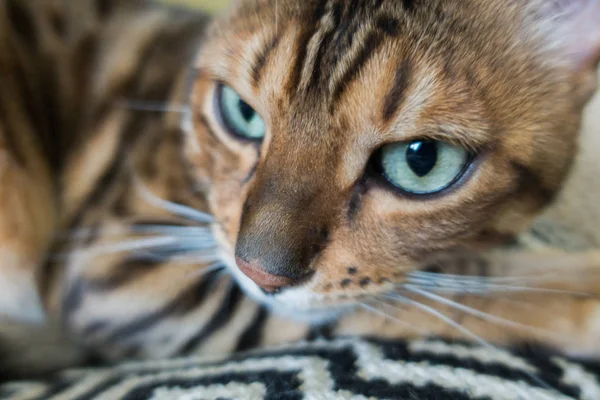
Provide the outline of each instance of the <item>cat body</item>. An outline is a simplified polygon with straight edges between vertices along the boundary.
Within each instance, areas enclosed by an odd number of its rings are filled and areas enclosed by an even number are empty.
[[[136,1],[4,1],[0,1],[0,128],[4,205],[0,206],[0,312],[25,322],[55,321],[71,342],[109,359],[168,357],[192,353],[218,354],[318,336],[363,334],[387,337],[438,335],[507,344],[534,340],[577,355],[598,356],[599,326],[597,322],[600,256],[596,250],[521,252],[498,249],[528,229],[534,219],[554,200],[574,163],[583,110],[594,90],[600,44],[599,0],[548,3],[531,0],[511,3],[470,0],[401,1],[240,1],[207,28],[206,17]]]

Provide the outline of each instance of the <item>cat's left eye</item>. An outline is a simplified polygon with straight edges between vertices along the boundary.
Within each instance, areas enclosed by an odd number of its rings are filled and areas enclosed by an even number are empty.
[[[379,167],[386,180],[400,190],[413,195],[424,195],[438,193],[449,187],[459,180],[466,170],[472,158],[468,150],[445,142],[428,140],[418,140],[411,142],[396,143],[384,146],[380,151],[379,160]]]
[[[216,111],[222,124],[227,131],[243,139],[255,141],[259,141],[263,139],[266,133],[266,126],[263,118],[245,101],[241,97],[235,90],[226,85],[218,85],[216,95]]]

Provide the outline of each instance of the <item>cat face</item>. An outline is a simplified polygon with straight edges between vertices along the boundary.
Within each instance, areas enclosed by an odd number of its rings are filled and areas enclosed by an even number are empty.
[[[241,1],[228,16],[216,23],[200,55],[192,93],[193,119],[186,133],[186,151],[200,189],[205,194],[219,226],[215,230],[232,271],[249,293],[278,309],[314,317],[392,289],[405,281],[432,256],[460,249],[485,247],[503,242],[524,228],[557,192],[574,157],[581,110],[592,88],[589,53],[580,53],[579,64],[564,62],[558,55],[562,47],[541,39],[541,27],[530,28],[544,14],[531,1],[509,6],[502,2],[451,0],[419,1],[277,1]]]

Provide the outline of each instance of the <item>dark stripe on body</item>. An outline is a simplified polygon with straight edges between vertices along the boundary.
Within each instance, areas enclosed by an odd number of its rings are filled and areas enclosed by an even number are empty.
[[[414,11],[416,4],[419,0],[401,0],[403,8],[407,11],[411,12]]]
[[[185,290],[170,303],[155,311],[137,318],[131,322],[124,325],[112,332],[106,340],[109,343],[128,339],[133,335],[149,329],[162,320],[173,316],[182,315],[200,306],[214,290],[217,282],[222,275],[221,270],[210,272],[194,284]]]
[[[120,94],[137,101],[161,102],[168,103],[165,99],[170,98],[180,73],[184,70],[195,53],[197,40],[193,40],[183,46],[181,42],[182,38],[199,37],[198,30],[203,28],[194,24],[184,24],[171,31],[164,32],[164,27],[157,27],[157,37],[146,43],[144,47],[139,50],[140,55],[136,68],[132,69],[132,73],[119,87],[119,93],[112,92],[105,100],[105,107],[114,108],[115,97]],[[109,187],[119,175],[124,166],[129,150],[144,133],[147,124],[167,126],[162,113],[132,113],[129,119],[121,129],[120,141],[109,168],[105,171],[72,220],[71,227],[79,225],[88,210],[103,202],[108,192]],[[156,68],[161,65],[172,66],[171,60],[178,60],[174,65],[182,66],[174,69],[166,68],[158,75]]]
[[[150,257],[146,258],[140,257],[132,257],[127,259],[126,259],[113,268],[107,277],[94,279],[89,281],[90,289],[95,292],[102,292],[113,291],[132,282],[132,281],[140,279],[142,276],[154,271],[165,263],[156,260],[156,258]]]
[[[309,331],[306,337],[306,341],[313,341],[321,339],[330,340],[333,338],[337,324],[336,322],[332,322],[322,325],[313,326]]]
[[[131,113],[130,118],[121,129],[119,144],[109,167],[105,170],[92,190],[86,198],[75,215],[71,223],[71,227],[75,227],[81,224],[83,218],[89,209],[101,203],[110,192],[108,188],[116,179],[124,168],[125,160],[132,145],[144,131],[144,125],[151,120],[156,120],[155,123],[164,124],[161,114],[147,114]],[[140,50],[141,54],[138,64],[140,67],[139,73],[131,76],[121,87],[130,87],[141,86],[144,75],[144,70],[141,66],[146,65],[150,62],[155,51],[154,43],[150,42],[146,48]],[[163,98],[168,98],[169,90],[174,83],[172,77],[169,85],[161,85],[164,91]],[[112,97],[106,100],[109,104],[109,108],[115,107],[113,103],[114,99]],[[135,98],[148,98],[147,93],[144,95],[131,95]],[[101,119],[96,122],[100,123]]]
[[[268,315],[268,310],[264,307],[259,307],[254,318],[244,332],[241,334],[234,351],[237,352],[245,351],[256,348],[262,342],[264,328]]]
[[[63,298],[61,304],[61,312],[65,321],[68,321],[76,310],[80,307],[83,302],[84,296],[87,290],[87,287],[82,279],[76,279],[71,285],[68,289],[67,293]]]
[[[5,3],[8,16],[8,21],[16,35],[22,39],[27,45],[33,48],[37,46],[38,40],[38,30],[35,21],[35,17],[29,9],[24,5],[22,0],[6,0]]]
[[[225,297],[220,307],[213,313],[213,317],[203,326],[201,330],[184,344],[179,353],[182,354],[187,354],[192,352],[200,346],[203,342],[228,323],[234,315],[237,307],[241,301],[245,298],[243,293],[239,287],[235,282],[232,282],[228,292]]]
[[[99,17],[103,19],[106,18],[111,15],[111,14],[115,7],[114,2],[114,0],[95,0],[96,10],[97,13]]]
[[[9,117],[8,113],[4,110],[2,102],[0,100],[0,143],[4,143],[4,147],[0,147],[0,151],[6,151],[17,166],[24,167],[27,165],[27,160],[20,147],[15,136],[17,134],[12,126],[7,123]]]
[[[390,36],[396,36],[400,34],[400,22],[396,18],[389,16],[385,15],[381,15],[376,18],[376,27],[386,34]]]

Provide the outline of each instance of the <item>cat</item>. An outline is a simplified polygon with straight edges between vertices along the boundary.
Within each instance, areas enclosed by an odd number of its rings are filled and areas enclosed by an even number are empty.
[[[208,24],[206,16],[132,0],[0,0],[0,125],[3,201],[0,210],[0,311],[16,325],[51,326],[73,344],[109,360],[225,353],[320,336],[367,335],[390,338],[436,335],[505,345],[533,340],[574,355],[598,357],[600,329],[597,323],[600,253],[595,250],[526,252],[506,249],[554,201],[575,160],[583,110],[596,89],[596,67],[600,58],[600,0],[522,0],[511,2],[480,0],[236,0],[229,11]],[[5,359],[15,359],[16,344],[2,346]]]

